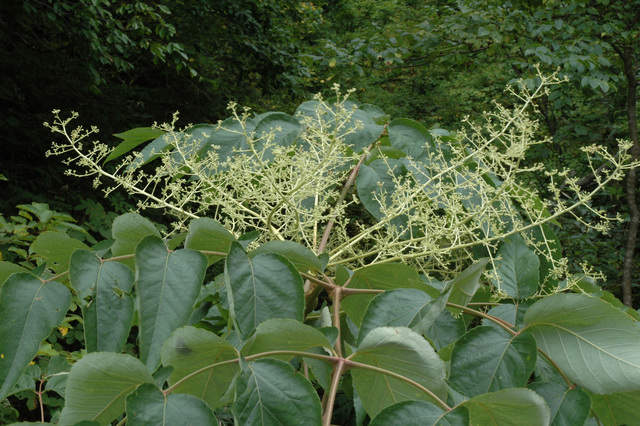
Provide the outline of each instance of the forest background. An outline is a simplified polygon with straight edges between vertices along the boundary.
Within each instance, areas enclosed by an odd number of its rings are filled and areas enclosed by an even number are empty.
[[[471,1],[321,0],[316,2],[243,0],[141,2],[73,1],[3,1],[0,13],[0,101],[2,105],[0,171],[3,175],[0,211],[6,218],[19,212],[15,206],[34,202],[47,203],[52,210],[69,213],[92,233],[109,232],[112,218],[133,208],[133,201],[118,192],[106,199],[90,189],[91,182],[65,177],[61,162],[44,157],[52,136],[40,123],[51,119],[51,109],[80,112],[80,123],[99,127],[102,141],[114,145],[120,141],[113,134],[167,120],[179,109],[181,123],[214,123],[227,116],[226,107],[231,100],[259,111],[277,110],[292,113],[297,104],[318,92],[328,93],[332,84],[358,89],[353,96],[361,102],[374,104],[391,116],[412,117],[430,128],[456,129],[463,117],[477,118],[496,101],[505,101],[504,87],[519,77],[534,85],[532,67],[538,63],[547,74],[557,70],[570,81],[558,87],[536,105],[541,136],[551,136],[553,145],[544,145],[526,157],[530,163],[543,162],[551,169],[569,168],[584,189],[594,182],[579,154],[579,148],[596,142],[614,148],[617,138],[631,139],[638,155],[636,91],[637,87],[640,8],[637,1]],[[567,217],[557,231],[575,271],[584,262],[602,274],[601,284],[631,306],[638,307],[638,280],[636,174],[633,170],[626,181],[611,186],[593,202],[593,206],[625,218],[606,235],[591,234],[577,221]],[[8,251],[12,228],[5,226],[2,249],[5,260],[14,260],[17,254]],[[539,176],[532,175],[530,185],[537,188]]]

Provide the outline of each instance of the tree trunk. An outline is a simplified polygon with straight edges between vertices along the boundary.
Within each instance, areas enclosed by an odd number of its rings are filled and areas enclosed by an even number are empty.
[[[636,192],[638,169],[634,168],[628,171],[626,179],[626,185],[627,203],[630,217],[628,231],[623,270],[623,280],[622,284],[623,296],[623,302],[627,307],[632,307],[633,298],[632,287],[632,279],[635,268],[634,255],[638,237],[638,228],[640,220],[640,213],[636,198]],[[619,49],[616,49],[624,64],[624,72],[628,83],[627,104],[627,113],[629,137],[633,144],[631,151],[632,159],[634,162],[640,158],[640,144],[638,138],[637,116],[636,112],[637,96],[637,90],[636,67],[634,63],[633,47],[629,46],[623,46]]]

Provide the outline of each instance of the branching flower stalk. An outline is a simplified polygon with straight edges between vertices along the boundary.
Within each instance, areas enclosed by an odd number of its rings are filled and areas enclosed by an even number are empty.
[[[138,209],[161,208],[178,218],[171,232],[183,230],[188,219],[204,216],[213,217],[237,235],[254,230],[261,231],[257,244],[274,239],[298,241],[317,253],[326,252],[329,256],[329,269],[341,264],[354,269],[375,262],[405,262],[436,279],[449,279],[469,264],[475,247],[481,247],[493,263],[496,259],[496,246],[510,235],[521,234],[529,246],[549,260],[553,276],[567,276],[566,263],[554,250],[544,231],[541,238],[533,238],[534,231],[568,213],[588,227],[604,233],[613,219],[589,204],[593,196],[611,182],[623,178],[626,170],[638,165],[630,163],[630,142],[619,140],[619,151],[615,156],[599,145],[583,148],[592,172],[600,167],[593,157],[608,163],[608,171],[596,173],[596,188],[585,192],[566,170],[545,170],[542,164],[522,167],[527,150],[533,145],[552,141],[536,137],[538,123],[529,116],[535,100],[548,94],[550,86],[563,82],[555,76],[538,75],[541,84],[531,92],[523,85],[506,88],[520,103],[511,109],[497,104],[494,111],[485,113],[482,123],[472,123],[467,117],[457,134],[419,142],[411,150],[417,155],[392,158],[369,151],[373,145],[390,144],[379,136],[357,148],[351,141],[372,130],[355,118],[358,107],[335,85],[336,101],[330,102],[318,96],[303,105],[295,118],[276,113],[252,116],[249,110],[230,105],[232,117],[216,126],[175,129],[176,116],[172,122],[158,127],[166,132],[155,149],[127,156],[111,173],[102,164],[113,150],[98,142],[85,146],[97,129],[68,131],[69,123],[77,114],[63,120],[54,110],[55,122],[47,127],[65,138],[63,144],[54,143],[49,155],[65,155],[70,175],[95,177],[96,187],[104,177],[114,182],[105,195],[120,187],[140,198]],[[546,173],[551,200],[541,200],[537,191],[521,184],[521,173]],[[356,220],[345,212],[352,203],[374,215],[372,220]],[[574,212],[583,205],[601,220],[594,224],[586,223]],[[365,167],[370,176],[376,172],[381,180],[369,187],[360,177]],[[392,146],[394,142],[392,125],[388,130]],[[274,125],[263,124],[275,117]]]

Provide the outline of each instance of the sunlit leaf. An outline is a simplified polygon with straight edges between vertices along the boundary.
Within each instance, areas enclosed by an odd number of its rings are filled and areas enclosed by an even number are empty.
[[[633,391],[640,389],[640,327],[632,318],[603,300],[582,294],[556,294],[540,300],[529,308],[524,318],[525,328],[534,335],[540,349],[550,356],[553,360],[571,380],[594,393],[602,394]]]

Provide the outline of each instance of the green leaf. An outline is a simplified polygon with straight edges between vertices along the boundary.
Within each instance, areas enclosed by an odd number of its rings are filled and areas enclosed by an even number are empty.
[[[71,256],[70,267],[70,282],[80,299],[84,322],[85,345],[87,352],[103,351],[110,352],[122,352],[132,324],[134,311],[134,303],[131,295],[134,279],[133,273],[125,264],[109,261],[104,261],[92,252],[84,250],[78,250]]]
[[[403,151],[414,160],[421,162],[425,160],[425,155],[434,144],[432,135],[423,125],[413,120],[404,118],[399,118],[391,121],[387,128],[391,145]]]
[[[545,401],[540,395],[529,389],[517,388],[479,395],[461,404],[470,410],[470,424],[477,425],[493,425],[498,426],[507,425],[530,426],[545,426],[550,424],[550,411]]]
[[[430,303],[433,299],[425,293],[416,289],[397,289],[387,291],[373,297],[362,320],[356,345],[359,345],[369,332],[376,328],[385,326],[394,327],[410,327],[414,324],[416,324],[426,315],[430,312],[432,306]],[[439,315],[439,311],[435,316],[434,320]],[[419,333],[421,331],[413,330]]]
[[[500,258],[495,261],[495,267],[501,280],[494,280],[494,284],[497,288],[505,291],[507,295],[518,300],[525,299],[532,296],[536,293],[539,283],[539,271],[540,261],[534,251],[529,248],[522,237],[516,234],[507,238],[500,248],[497,253]]]
[[[9,393],[29,363],[36,355],[42,341],[50,334],[52,329],[62,322],[71,304],[71,295],[69,291],[63,284],[53,281],[43,282],[29,273],[17,273],[10,276],[0,290],[0,383],[0,400],[4,399]]]
[[[231,243],[236,240],[234,236],[219,223],[211,218],[201,218],[190,221],[189,230],[185,242],[185,248],[197,250],[219,252],[224,253],[228,253]],[[207,254],[208,265],[212,265],[224,257],[220,256]]]
[[[540,263],[540,279],[544,284],[544,288],[551,290],[557,287],[559,280],[550,275],[554,268],[554,264],[559,265],[562,258],[562,249],[560,241],[555,233],[548,225],[544,224],[532,229],[529,234],[530,238],[535,244],[539,244],[542,251],[551,253],[551,259],[549,259],[543,254],[539,252],[538,256]]]
[[[400,180],[406,174],[407,170],[400,160],[388,159],[379,159],[372,162],[368,165],[362,165],[358,174],[356,181],[358,197],[368,212],[379,221],[386,217],[384,208],[390,207],[392,194],[396,191],[396,180]],[[391,219],[391,223],[399,228],[406,224],[406,216]]]
[[[601,424],[605,426],[632,425],[637,423],[638,419],[638,408],[640,405],[640,390],[624,393],[616,393],[608,395],[600,395],[590,394],[591,400],[591,407]]]
[[[580,389],[570,389],[565,385],[560,385],[556,383],[543,382],[529,384],[528,388],[534,391],[544,398],[550,409],[550,417],[551,425],[556,426],[565,426],[584,425],[586,420],[589,415],[591,407],[591,401],[588,394]]]
[[[263,253],[251,258],[247,257],[239,243],[232,243],[225,265],[225,279],[231,312],[237,323],[238,331],[243,338],[248,338],[260,323],[268,319],[277,318],[289,318],[302,321],[305,307],[303,284],[302,278],[293,265],[285,257],[272,253]]]
[[[94,420],[105,426],[125,412],[125,397],[143,383],[154,383],[153,378],[147,368],[137,359],[129,355],[104,352],[99,352],[86,355],[73,365],[68,377],[65,404],[59,420],[61,425],[71,425],[84,420]]]
[[[537,354],[536,341],[530,333],[525,333],[514,336],[505,330],[484,326],[480,326],[473,329],[457,341],[451,356],[451,364],[449,382],[457,390],[468,397],[472,397],[486,393],[504,389],[522,387],[526,386],[536,364]]]
[[[120,256],[133,255],[137,244],[145,237],[151,235],[160,237],[160,233],[153,224],[152,222],[136,213],[127,213],[116,218],[113,223],[112,228],[112,234],[114,241],[111,247],[111,253],[115,256]],[[134,269],[134,259],[126,259],[121,262]]]
[[[0,288],[7,279],[10,276],[14,273],[29,273],[29,270],[16,264],[9,262],[4,261],[0,261]]]
[[[445,365],[429,344],[423,337],[407,328],[399,327],[380,327],[370,332],[364,339],[350,359],[359,363],[383,369],[398,374],[416,382],[429,390],[438,397],[442,399],[446,394],[447,388],[444,380],[445,376]],[[368,414],[373,417],[386,407],[405,400],[421,400],[434,402],[430,395],[410,384],[397,378],[364,368],[354,368],[350,370],[357,391]]]
[[[447,309],[440,311],[440,314],[432,324],[425,329],[414,328],[414,331],[421,332],[424,336],[428,338],[436,350],[438,351],[459,339],[463,335],[466,333],[466,325],[462,316],[454,317]]]
[[[449,283],[449,288],[451,288],[451,293],[449,297],[448,302],[464,306],[471,300],[481,285],[480,279],[489,260],[490,259],[482,259],[477,261],[462,272]],[[452,308],[451,310],[456,314],[459,310]]]
[[[331,350],[331,345],[324,334],[314,328],[292,319],[271,319],[260,324],[256,329],[255,333],[246,343],[242,348],[241,352],[244,357],[261,353],[281,350],[288,351],[298,351],[303,352],[315,347],[323,347]],[[287,361],[291,359],[293,355],[273,355],[272,358],[278,358]]]
[[[410,425],[423,426],[447,425],[452,426],[469,426],[469,415],[468,411],[464,406],[448,412],[430,402],[422,401],[403,401],[388,407],[383,410],[371,421],[370,426],[406,426]]]
[[[193,395],[205,401],[213,410],[229,402],[223,398],[239,369],[237,362],[224,363],[238,358],[238,351],[231,345],[223,339],[208,331],[190,326],[178,328],[165,343],[162,348],[162,365],[174,368],[168,380],[170,386],[176,386],[171,391]],[[224,364],[216,366],[219,362]]]
[[[257,139],[255,145],[256,151],[261,152],[264,148],[265,139],[262,137],[273,132],[273,138],[270,142],[279,147],[288,147],[297,139],[302,129],[302,126],[297,119],[287,114],[279,112],[269,112],[261,115],[255,118],[259,120],[254,130],[255,135]],[[262,160],[268,162],[272,161],[274,157],[271,147],[265,153]]]
[[[297,425],[304,426],[321,424],[321,407],[319,398],[313,386],[302,375],[295,373],[293,369],[289,364],[279,360],[269,359],[261,359],[247,364],[237,381],[236,390],[236,400],[232,408],[236,424],[243,425]]]
[[[205,402],[191,395],[173,393],[166,395],[154,384],[141,384],[134,392],[128,395],[126,399],[126,405],[127,425],[135,426],[158,425],[191,425],[196,426],[217,424],[217,421],[211,409]]]
[[[69,263],[72,253],[76,250],[81,249],[90,250],[89,247],[80,241],[70,237],[62,232],[49,231],[45,231],[38,236],[31,246],[31,250],[35,253],[47,259],[48,265],[58,273],[62,273],[68,270]]]
[[[348,288],[361,289],[392,290],[390,289],[404,288],[425,289],[426,285],[419,280],[419,276],[416,270],[404,264],[374,264],[357,270],[353,273],[347,286]],[[359,294],[357,295],[350,295],[342,301],[342,305],[345,310],[353,322],[359,327],[369,304],[375,294]]]
[[[184,136],[180,133],[165,133],[155,139],[141,150],[138,157],[128,165],[127,171],[130,171],[150,162],[159,157],[162,152],[172,149],[177,139]]]
[[[155,370],[160,362],[160,350],[162,345],[175,329],[186,324],[199,294],[207,266],[206,257],[195,250],[183,249],[171,252],[159,237],[147,236],[137,246],[135,255],[136,269],[136,286],[139,310],[140,336],[140,358],[151,371]]]
[[[535,336],[539,348],[547,354],[571,380],[592,392],[600,394],[624,392],[638,390],[640,381],[640,329],[637,322],[623,312],[600,299],[582,294],[556,294],[538,301],[529,308],[524,318],[525,328]]]
[[[112,135],[123,140],[109,155],[106,159],[105,163],[121,156],[130,151],[139,145],[149,140],[157,138],[164,134],[164,131],[156,128],[148,127],[142,127],[140,128],[135,128],[121,133]]]
[[[248,254],[250,259],[261,253],[277,253],[287,258],[295,267],[298,271],[306,273],[309,272],[323,272],[323,267],[322,263],[318,258],[310,249],[298,243],[291,241],[270,241],[258,247]]]

